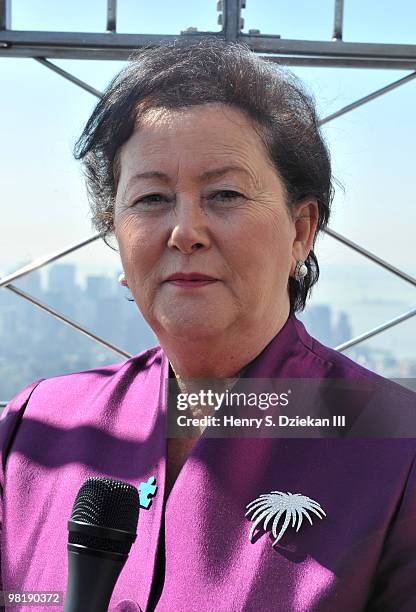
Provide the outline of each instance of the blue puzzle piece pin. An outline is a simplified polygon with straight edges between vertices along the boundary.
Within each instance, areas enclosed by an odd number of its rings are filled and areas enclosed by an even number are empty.
[[[156,479],[153,475],[145,482],[141,482],[138,488],[139,494],[139,503],[141,507],[147,509],[150,507],[152,500],[151,498],[155,496],[157,490]]]

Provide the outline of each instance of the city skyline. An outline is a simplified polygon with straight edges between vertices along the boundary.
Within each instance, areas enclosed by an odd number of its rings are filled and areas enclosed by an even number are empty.
[[[0,369],[3,374],[0,381],[0,400],[5,401],[24,386],[39,377],[48,377],[119,362],[123,357],[75,331],[4,289],[0,294],[0,334],[2,349],[0,353]],[[74,263],[60,263],[49,266],[41,272],[37,271],[15,282],[16,286],[36,297],[115,345],[133,355],[157,344],[157,340],[133,301],[127,301],[131,294],[117,283],[117,269],[112,275],[86,274],[84,284],[78,283],[79,271]],[[332,348],[356,335],[358,330],[354,327],[354,313],[332,304],[311,299],[303,313],[297,313],[297,317],[304,323],[308,332],[321,343]],[[388,377],[404,378],[416,376],[416,350],[413,343],[411,352],[407,355],[401,351],[401,346],[392,346],[380,336],[377,345],[370,341],[363,342],[344,353],[365,367]]]

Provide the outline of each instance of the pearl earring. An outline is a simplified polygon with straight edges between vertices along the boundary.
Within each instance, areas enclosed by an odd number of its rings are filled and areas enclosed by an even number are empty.
[[[124,272],[119,275],[118,280],[119,284],[123,286],[128,287],[128,285],[126,277]]]
[[[298,260],[295,269],[294,276],[295,280],[299,282],[307,275],[308,271],[307,267],[304,262],[303,260]]]

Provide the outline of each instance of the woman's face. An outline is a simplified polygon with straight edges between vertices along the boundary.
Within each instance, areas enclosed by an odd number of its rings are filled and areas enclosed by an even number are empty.
[[[296,227],[286,207],[283,184],[270,163],[262,142],[245,114],[236,108],[216,103],[176,111],[155,110],[148,114],[120,151],[120,169],[114,217],[115,232],[128,285],[144,317],[159,338],[167,335],[185,340],[214,337],[227,337],[227,333],[244,333],[253,326],[270,327],[285,321],[289,312],[288,277],[296,262]],[[194,275],[185,280],[167,279],[178,274]],[[201,274],[214,279],[206,283],[196,281]]]

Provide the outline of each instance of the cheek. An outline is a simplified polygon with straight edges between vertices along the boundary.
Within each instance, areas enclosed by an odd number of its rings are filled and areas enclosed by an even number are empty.
[[[131,280],[139,283],[144,281],[154,269],[157,262],[160,257],[163,250],[163,242],[158,233],[157,225],[141,220],[136,219],[131,215],[118,223],[116,227],[116,237],[118,241],[121,259],[126,273]]]
[[[290,265],[291,257],[291,229],[290,222],[283,211],[279,213],[274,210],[265,210],[263,214],[255,214],[249,215],[242,221],[239,232],[235,227],[229,232],[228,239],[224,243],[229,254],[232,265],[245,277],[254,273],[258,278],[260,283],[260,278],[264,279],[264,275],[269,273],[272,268],[275,275],[278,268],[285,274],[287,265]]]
[[[270,259],[281,272],[285,274],[287,265],[291,260],[293,236],[293,228],[290,220],[285,210],[283,209],[270,216],[264,227],[264,239],[263,243],[265,252],[267,252]]]

